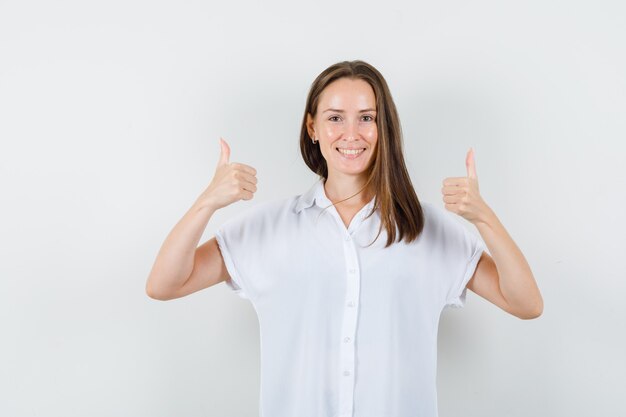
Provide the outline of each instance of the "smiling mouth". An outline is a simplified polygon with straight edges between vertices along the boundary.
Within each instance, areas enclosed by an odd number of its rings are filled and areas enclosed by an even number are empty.
[[[336,149],[344,158],[351,159],[355,159],[359,157],[365,150],[365,148],[353,149],[346,149],[336,148]]]
[[[351,155],[358,154],[365,150],[365,148],[361,148],[349,149],[335,148],[341,153]]]

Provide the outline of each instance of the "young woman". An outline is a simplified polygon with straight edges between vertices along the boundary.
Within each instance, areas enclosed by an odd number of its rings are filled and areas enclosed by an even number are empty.
[[[437,416],[436,374],[437,334],[440,314],[445,307],[463,307],[467,288],[511,314],[523,319],[537,318],[543,310],[542,297],[523,254],[480,195],[472,151],[466,158],[468,177],[444,179],[442,191],[445,210],[428,203],[419,202],[405,166],[399,118],[385,79],[374,67],[362,61],[345,61],[330,66],[315,79],[309,92],[301,128],[300,147],[304,162],[319,178],[305,194],[260,204],[226,221],[208,242],[195,248],[213,212],[241,199],[250,200],[257,189],[256,170],[248,165],[229,162],[230,148],[222,139],[222,151],[213,180],[166,238],[147,281],[146,291],[150,297],[161,300],[178,298],[223,281],[241,297],[249,299],[258,314],[261,336],[261,417],[374,417]],[[484,241],[464,228],[459,215],[475,225]]]

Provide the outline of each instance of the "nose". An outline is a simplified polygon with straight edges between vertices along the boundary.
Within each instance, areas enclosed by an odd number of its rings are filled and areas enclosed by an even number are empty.
[[[351,120],[347,122],[345,134],[346,138],[346,139],[350,139],[354,140],[354,139],[358,138],[359,132],[359,126],[358,121]]]

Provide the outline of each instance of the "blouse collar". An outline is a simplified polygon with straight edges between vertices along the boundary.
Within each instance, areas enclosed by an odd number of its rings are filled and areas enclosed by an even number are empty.
[[[325,179],[321,176],[309,189],[308,191],[298,197],[294,210],[297,214],[305,208],[310,208],[314,203],[321,208],[325,208],[333,204],[327,197],[324,190],[324,185]],[[372,199],[366,206],[366,210],[368,213],[374,203],[375,198]]]
[[[324,178],[322,177],[317,180],[306,192],[298,197],[294,210],[297,214],[304,209],[311,207],[317,200],[318,206],[320,205],[319,201],[323,198],[327,199],[325,196],[323,185],[324,183]]]

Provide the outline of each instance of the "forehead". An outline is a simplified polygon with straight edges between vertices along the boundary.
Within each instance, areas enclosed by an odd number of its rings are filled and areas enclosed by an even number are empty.
[[[325,87],[320,95],[319,102],[319,106],[346,107],[351,107],[355,106],[362,107],[370,107],[375,108],[376,102],[375,92],[369,83],[361,79],[352,79],[344,77],[334,81]]]

